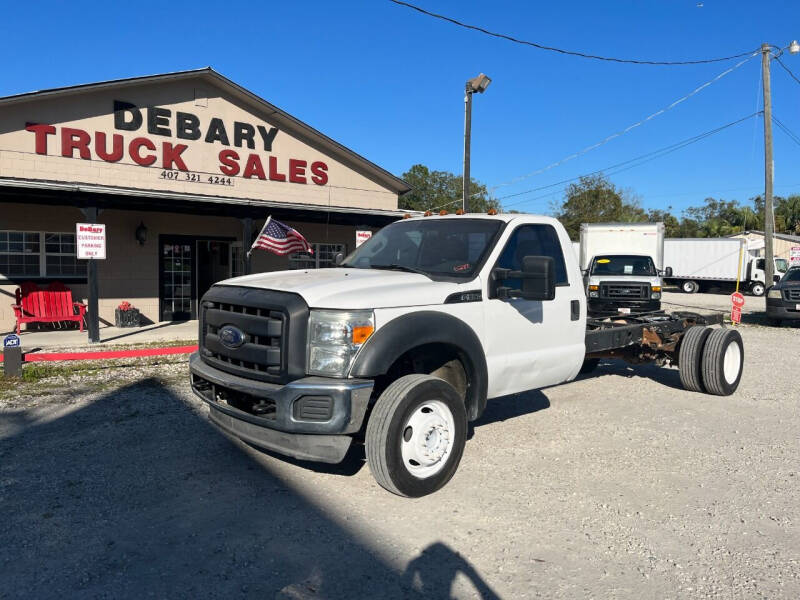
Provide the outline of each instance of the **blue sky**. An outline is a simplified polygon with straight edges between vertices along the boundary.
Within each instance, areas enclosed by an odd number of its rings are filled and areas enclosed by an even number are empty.
[[[490,187],[541,168],[594,143],[664,107],[738,62],[672,67],[621,65],[558,55],[483,36],[381,0],[329,2],[194,2],[119,4],[115,3],[45,2],[16,3],[0,26],[0,50],[3,56],[0,95],[74,84],[209,66],[398,175],[415,163],[460,173],[462,157],[464,81],[482,71],[494,79],[486,94],[474,98],[472,174]],[[773,1],[765,11],[754,2],[708,0],[658,0],[615,2],[559,2],[415,0],[421,6],[492,30],[554,46],[604,55],[656,60],[688,60],[730,55],[758,48],[763,41],[782,46],[800,37],[800,4],[789,1]],[[672,207],[676,213],[708,196],[744,200],[763,189],[762,122],[752,119],[667,156],[613,176],[614,183],[638,196],[645,207]],[[546,172],[495,190],[498,197],[544,186],[618,163],[726,124],[760,109],[760,58],[756,57],[676,108],[589,153]],[[800,147],[775,128],[775,193],[800,193]],[[800,87],[775,63],[772,72],[774,115],[800,136]],[[509,198],[506,207],[544,213],[562,194],[563,186]],[[800,77],[800,55],[786,55],[783,62]]]

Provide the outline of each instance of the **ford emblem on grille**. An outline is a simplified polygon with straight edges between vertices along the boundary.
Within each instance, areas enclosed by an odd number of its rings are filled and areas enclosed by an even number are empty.
[[[230,349],[236,349],[243,345],[245,341],[245,335],[243,331],[232,325],[225,325],[219,329],[219,333],[218,333],[220,341],[224,346]]]

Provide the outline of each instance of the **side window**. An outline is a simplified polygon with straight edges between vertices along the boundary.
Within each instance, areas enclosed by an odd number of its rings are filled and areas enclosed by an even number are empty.
[[[757,269],[764,270],[765,268],[765,259],[761,258],[763,259],[758,259],[756,263],[756,267]]]
[[[514,270],[521,270],[523,257],[531,255],[553,257],[555,265],[555,279],[556,285],[568,285],[568,278],[561,245],[556,232],[552,226],[540,224],[518,226],[508,241],[498,260],[497,267]],[[506,285],[513,287],[521,287],[521,280],[507,280]]]

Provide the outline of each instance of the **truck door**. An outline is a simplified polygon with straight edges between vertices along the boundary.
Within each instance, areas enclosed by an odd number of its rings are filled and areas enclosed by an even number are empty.
[[[525,224],[517,227],[512,233],[492,268],[521,269],[523,257],[529,255],[550,256],[555,260],[556,286],[555,300],[547,301],[533,301],[521,299],[500,300],[496,296],[497,283],[489,278],[485,311],[485,343],[489,376],[489,396],[494,397],[559,383],[574,377],[582,363],[585,352],[585,296],[574,256],[565,256],[558,232],[551,224]],[[506,280],[503,285],[517,289],[521,289],[521,280]]]

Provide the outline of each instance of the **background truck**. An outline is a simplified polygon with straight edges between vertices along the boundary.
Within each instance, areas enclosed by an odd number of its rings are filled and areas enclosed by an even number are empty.
[[[765,259],[752,256],[748,251],[747,240],[739,238],[671,238],[664,241],[664,265],[671,270],[671,275],[664,278],[667,282],[676,285],[685,293],[696,293],[705,287],[718,286],[733,286],[739,277],[741,287],[756,296],[763,296],[766,288],[764,264]],[[779,259],[775,261],[776,282],[786,270],[786,260]]]
[[[602,356],[677,365],[685,389],[726,396],[738,388],[745,356],[738,331],[706,327],[711,321],[693,313],[656,314],[605,319],[587,318],[583,280],[565,229],[553,218],[528,215],[462,215],[404,219],[381,229],[339,264],[339,268],[254,274],[225,281],[214,286],[203,296],[199,318],[199,351],[190,357],[191,388],[210,406],[209,418],[221,429],[253,445],[304,460],[340,463],[352,445],[364,443],[368,466],[379,485],[396,494],[415,497],[432,493],[448,482],[458,467],[467,437],[467,423],[479,419],[490,399],[562,383],[594,368]]]
[[[664,248],[664,224],[660,223],[604,223],[582,224],[580,235],[580,267],[585,277],[589,314],[596,315],[630,314],[658,311],[661,306],[662,280]]]

